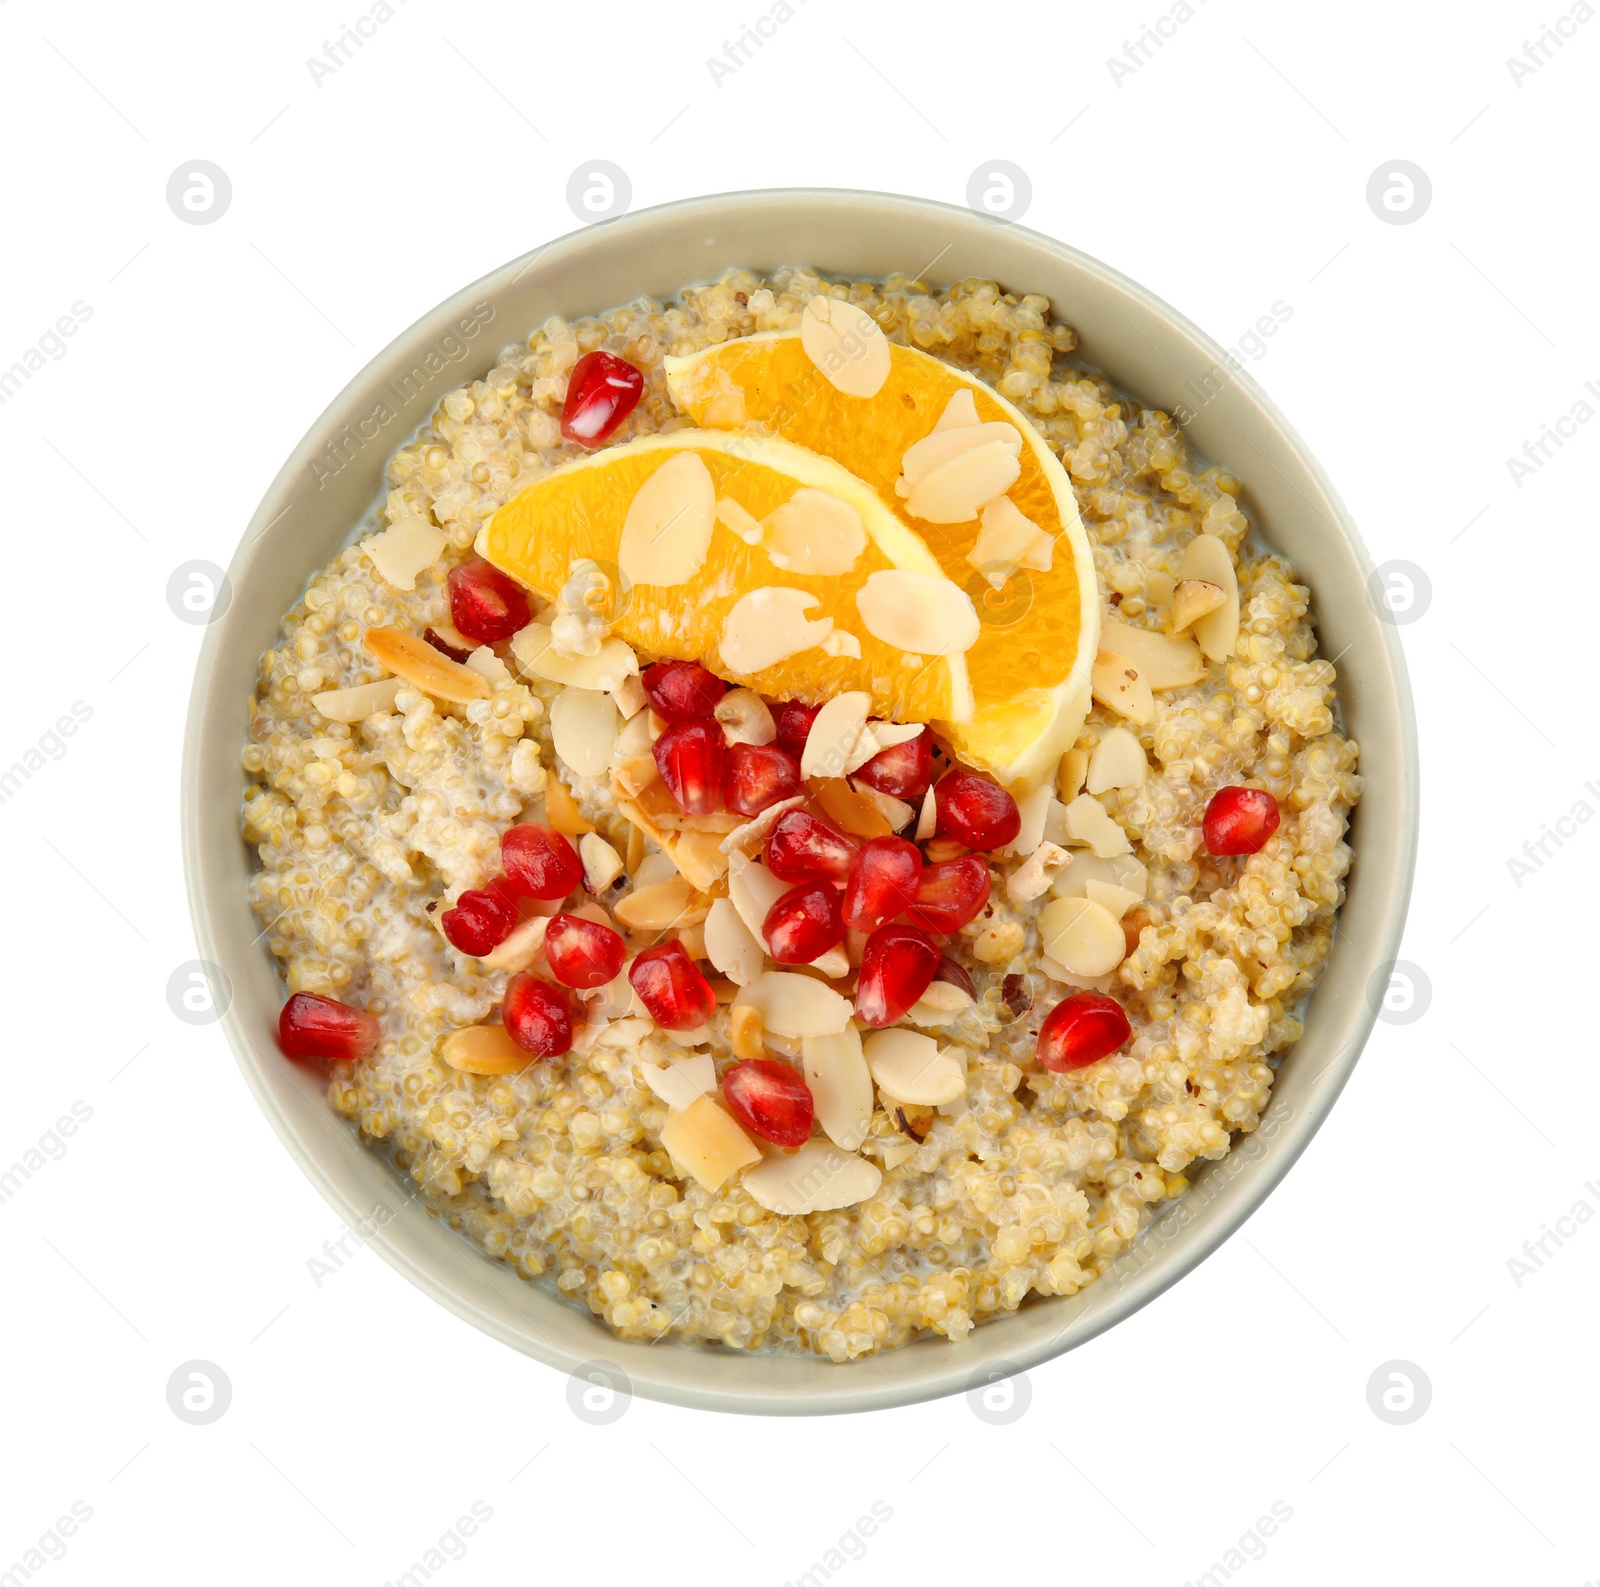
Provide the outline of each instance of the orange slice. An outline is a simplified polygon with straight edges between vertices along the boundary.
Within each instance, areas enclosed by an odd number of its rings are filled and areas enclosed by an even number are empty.
[[[1047,778],[1077,737],[1088,709],[1100,607],[1091,551],[1067,474],[1043,438],[1020,411],[978,377],[912,347],[890,344],[889,374],[872,397],[842,393],[807,355],[799,332],[767,332],[718,344],[690,355],[665,359],[671,395],[696,424],[755,434],[774,434],[839,461],[874,490],[890,512],[927,545],[948,577],[968,591],[982,619],[979,639],[965,655],[976,707],[970,721],[949,724],[945,735],[962,758],[987,768],[1006,783],[1034,784]],[[896,488],[906,451],[934,431],[952,396],[969,391],[980,424],[1008,423],[1021,432],[1020,472],[1004,494],[1021,514],[1049,536],[1053,552],[1048,572],[1023,567],[996,592],[968,559],[977,544],[982,520],[935,524],[913,516]]]
[[[783,439],[687,428],[604,449],[555,469],[500,508],[479,532],[477,553],[547,600],[554,600],[580,562],[591,561],[613,582],[614,602],[606,612],[615,634],[655,656],[700,660],[720,675],[769,695],[820,703],[848,691],[867,691],[875,716],[901,721],[966,720],[973,706],[964,658],[956,643],[970,643],[979,626],[969,598],[943,574],[923,540],[842,465]],[[929,639],[922,652],[904,648],[908,631]],[[928,622],[928,611],[954,614],[955,622]],[[955,641],[932,638],[932,632],[958,632]],[[886,593],[894,621],[883,620]]]

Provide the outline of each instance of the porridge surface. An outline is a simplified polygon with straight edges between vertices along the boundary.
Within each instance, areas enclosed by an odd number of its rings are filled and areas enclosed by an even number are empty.
[[[659,1138],[668,1110],[641,1078],[641,1064],[684,1055],[668,1033],[653,1029],[634,1046],[599,1043],[504,1078],[460,1073],[437,1056],[442,1037],[494,1015],[507,977],[452,949],[433,922],[438,909],[497,873],[500,833],[517,820],[543,820],[545,782],[556,770],[548,709],[560,686],[515,672],[484,700],[451,707],[403,684],[392,710],[350,727],[324,719],[310,696],[385,676],[360,643],[366,628],[448,623],[445,576],[496,508],[578,451],[557,426],[569,372],[580,354],[604,347],[645,371],[646,392],[616,441],[682,426],[660,360],[757,331],[794,328],[820,279],[799,268],[767,280],[740,270],[667,306],[645,300],[575,324],[552,318],[480,381],[446,396],[429,426],[390,461],[384,519],[427,518],[446,533],[449,548],[408,594],[390,587],[354,545],[314,576],[261,665],[245,765],[244,834],[260,855],[251,895],[290,990],[324,993],[378,1015],[384,1039],[368,1060],[331,1066],[329,1101],[391,1155],[430,1210],[526,1278],[550,1281],[628,1338],[672,1336],[745,1348],[816,1351],[841,1362],[933,1330],[955,1340],[1032,1294],[1070,1295],[1102,1274],[1160,1204],[1186,1192],[1188,1169],[1259,1125],[1279,1060],[1302,1030],[1295,1010],[1325,966],[1350,855],[1343,834],[1359,789],[1356,746],[1337,733],[1334,667],[1317,657],[1308,598],[1286,562],[1254,542],[1227,469],[1195,467],[1174,420],[1133,403],[1071,359],[1076,340],[1040,296],[1016,297],[975,279],[936,293],[905,277],[847,288],[890,336],[975,371],[1024,412],[1061,458],[1075,487],[1110,617],[1153,626],[1153,589],[1170,586],[1186,543],[1203,530],[1235,550],[1242,616],[1237,650],[1196,685],[1158,693],[1155,722],[1137,731],[1151,764],[1142,788],[1101,796],[1148,872],[1148,899],[1129,917],[1138,945],[1100,986],[1124,1003],[1134,1034],[1122,1051],[1084,1070],[1053,1074],[1033,1058],[1040,1018],[1070,989],[1041,971],[1036,919],[1049,898],[1008,903],[1000,861],[992,903],[946,950],[970,970],[978,995],[933,1034],[966,1050],[967,1097],[934,1112],[918,1145],[880,1107],[861,1155],[894,1161],[867,1202],[792,1218],[766,1211],[733,1178],[714,1193],[677,1174]],[[1200,841],[1200,813],[1219,787],[1249,781],[1278,799],[1283,825],[1257,855],[1213,859]],[[627,833],[607,783],[561,773],[585,814],[624,851]],[[708,1037],[720,1071],[730,1060],[727,1007],[719,1004]],[[1118,720],[1096,704],[1078,744],[1089,749]]]

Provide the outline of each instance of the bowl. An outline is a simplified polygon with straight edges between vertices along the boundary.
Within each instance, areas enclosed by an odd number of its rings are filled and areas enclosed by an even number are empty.
[[[1399,941],[1411,884],[1418,816],[1417,750],[1410,691],[1396,632],[1367,594],[1373,565],[1333,488],[1284,417],[1214,341],[1153,295],[1085,254],[1020,226],[925,200],[854,191],[784,190],[737,193],[678,202],[593,225],[505,265],[419,319],[355,377],[316,421],[269,487],[227,571],[232,596],[207,628],[193,687],[184,753],[182,822],[188,889],[201,957],[224,973],[221,1024],[252,1092],[291,1154],[345,1222],[420,1288],[482,1331],[559,1370],[609,1381],[651,1398],[713,1410],[776,1414],[848,1413],[947,1395],[1038,1364],[1087,1341],[1162,1293],[1238,1229],[1298,1158],[1347,1081],[1370,1029]],[[279,1055],[274,1036],[284,992],[245,893],[253,858],[240,836],[241,750],[258,660],[312,573],[336,553],[381,494],[387,457],[430,417],[441,396],[494,367],[499,349],[551,316],[592,313],[645,294],[663,298],[736,265],[768,270],[805,262],[832,276],[879,278],[900,270],[946,284],[976,275],[1049,296],[1057,314],[1077,328],[1084,357],[1142,400],[1180,414],[1197,449],[1239,471],[1246,505],[1268,542],[1291,558],[1310,587],[1323,655],[1338,656],[1345,728],[1360,743],[1365,791],[1350,834],[1355,855],[1335,948],[1259,1130],[1197,1174],[1190,1194],[1166,1209],[1102,1279],[1070,1298],[1035,1298],[1016,1314],[982,1324],[960,1345],[935,1337],[844,1365],[817,1358],[619,1340],[595,1317],[485,1257],[422,1209],[390,1166],[329,1108],[320,1084]]]

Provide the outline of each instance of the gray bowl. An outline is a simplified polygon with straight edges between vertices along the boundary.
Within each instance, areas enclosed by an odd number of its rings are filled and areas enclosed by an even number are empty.
[[[1409,900],[1418,817],[1417,748],[1409,685],[1395,630],[1367,598],[1371,561],[1334,490],[1284,417],[1217,344],[1156,297],[1091,258],[1024,228],[927,201],[871,193],[800,190],[733,194],[672,204],[589,227],[499,269],[421,318],[363,370],[321,415],[272,483],[230,564],[231,602],[209,627],[199,660],[187,724],[182,813],[188,887],[201,956],[224,970],[233,992],[222,1023],[248,1084],[285,1145],[341,1217],[423,1290],[484,1332],[566,1373],[596,1365],[649,1398],[717,1410],[787,1414],[859,1411],[957,1393],[986,1378],[1035,1365],[1091,1339],[1164,1291],[1238,1228],[1298,1158],[1346,1082],[1372,1025]],[[878,278],[900,270],[948,284],[974,275],[1045,295],[1079,333],[1084,357],[1142,399],[1175,413],[1197,409],[1186,427],[1199,451],[1236,469],[1261,534],[1293,561],[1311,589],[1323,654],[1338,657],[1345,727],[1360,743],[1366,790],[1352,829],[1356,857],[1334,954],[1308,1012],[1305,1035],[1285,1061],[1262,1127],[1197,1181],[1099,1281],[1072,1298],[1036,1299],[1015,1315],[983,1324],[959,1346],[937,1337],[851,1364],[703,1347],[621,1342],[597,1319],[484,1257],[424,1211],[388,1165],[332,1112],[319,1085],[277,1053],[274,1029],[284,993],[245,896],[252,858],[240,836],[241,752],[258,661],[312,572],[334,556],[379,495],[387,456],[429,418],[440,397],[494,366],[499,349],[556,313],[576,317],[645,295],[664,297],[735,265],[769,269],[805,262],[831,275]]]

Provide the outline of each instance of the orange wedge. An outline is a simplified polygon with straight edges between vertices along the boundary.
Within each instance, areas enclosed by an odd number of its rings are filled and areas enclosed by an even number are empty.
[[[972,631],[978,628],[968,597],[945,576],[922,539],[841,464],[779,438],[687,429],[604,449],[553,470],[499,509],[479,532],[477,553],[547,600],[555,600],[580,562],[593,561],[617,592],[606,612],[615,634],[654,656],[700,660],[721,676],[773,697],[820,703],[851,690],[870,693],[875,716],[901,721],[966,720],[973,705],[963,654],[929,644],[920,653],[876,637],[866,624],[870,613],[882,628],[882,592],[923,591],[963,611]]]
[[[979,640],[965,655],[976,707],[971,720],[940,726],[958,754],[1009,783],[1034,784],[1047,778],[1077,737],[1089,705],[1089,677],[1097,648],[1100,606],[1091,551],[1069,479],[1048,445],[1021,412],[978,377],[912,347],[890,344],[889,376],[872,397],[840,392],[810,359],[797,332],[766,332],[665,360],[671,394],[695,424],[755,435],[776,435],[836,460],[874,490],[887,509],[928,546],[947,576],[967,590],[982,618]],[[1051,538],[1052,553],[1049,571],[1022,569],[995,592],[971,561],[981,520],[933,524],[913,515],[896,488],[906,451],[933,431],[953,396],[969,391],[979,422],[1012,424],[1022,435],[1019,475],[1004,493],[1019,512]]]

